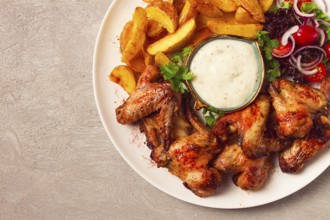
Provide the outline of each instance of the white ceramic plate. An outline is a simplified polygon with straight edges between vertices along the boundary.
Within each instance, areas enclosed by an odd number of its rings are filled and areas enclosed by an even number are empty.
[[[127,95],[119,86],[109,81],[108,76],[109,72],[116,66],[120,64],[119,42],[118,41],[121,30],[124,25],[131,17],[136,6],[145,6],[141,0],[114,0],[106,14],[99,32],[95,48],[93,70],[93,78],[95,98],[100,117],[110,139],[121,155],[134,170],[150,183],[162,191],[181,200],[194,204],[207,207],[230,209],[233,208],[243,208],[257,206],[269,203],[290,195],[308,184],[320,175],[330,165],[330,150],[327,148],[307,165],[300,174],[289,175],[281,172],[276,164],[276,170],[270,177],[266,185],[262,190],[254,192],[247,192],[240,189],[233,184],[230,180],[221,187],[216,195],[208,198],[200,198],[194,195],[191,191],[186,189],[178,178],[172,175],[165,168],[157,168],[151,161],[149,157],[150,151],[144,144],[145,138],[139,131],[139,127],[129,126],[124,126],[117,123],[115,115],[115,108],[120,105]]]

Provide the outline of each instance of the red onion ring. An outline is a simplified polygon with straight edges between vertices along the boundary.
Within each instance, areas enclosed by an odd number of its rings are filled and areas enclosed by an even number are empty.
[[[286,54],[282,55],[278,55],[272,52],[272,55],[277,58],[284,58],[290,56],[293,52],[295,48],[295,41],[292,35],[290,35],[289,38],[290,39],[292,43],[292,47],[290,51]],[[286,46],[287,44],[289,42],[286,42]]]
[[[317,73],[319,71],[315,68],[311,70],[304,69],[301,65],[301,61],[302,55],[299,55],[297,59],[297,65],[296,65],[298,70],[303,74],[306,75],[313,75]]]
[[[304,46],[295,51],[293,54],[295,56],[300,52],[303,50],[308,49],[317,49],[321,51],[324,55],[325,56],[326,56],[326,52],[325,51],[322,47],[314,45],[307,45],[309,46]]]
[[[314,68],[320,63],[321,63],[324,57],[324,56],[322,53],[318,58],[313,61],[312,61],[308,63],[301,63],[301,66],[304,68],[309,69]],[[290,61],[291,64],[295,64],[297,63],[297,59],[293,56],[291,56],[289,61]]]
[[[281,44],[285,46],[286,46],[290,37],[293,34],[297,32],[298,32],[299,28],[299,27],[300,26],[296,25],[294,26],[293,26],[286,31],[283,35],[281,40]]]
[[[324,25],[328,27],[330,27],[330,23],[321,19],[313,19],[315,29],[316,27],[317,29],[320,25],[320,22],[323,26]]]
[[[327,35],[324,29],[320,28],[316,28],[316,29],[320,34],[320,46],[322,47],[326,44],[327,40]]]
[[[312,13],[308,14],[301,11],[300,10],[298,7],[298,1],[300,0],[294,0],[293,5],[294,12],[299,16],[305,18],[310,18],[315,17],[315,13]]]

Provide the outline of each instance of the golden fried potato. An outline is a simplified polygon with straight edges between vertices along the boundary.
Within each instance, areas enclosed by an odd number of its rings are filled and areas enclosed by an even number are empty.
[[[256,37],[257,32],[263,29],[263,25],[259,24],[234,24],[216,21],[208,21],[207,25],[211,31],[217,34],[222,35],[230,35],[248,38],[255,39]]]
[[[222,11],[221,10],[210,3],[209,0],[188,0],[194,8],[202,14],[203,14],[209,17],[219,17],[222,15]]]
[[[197,10],[191,5],[189,1],[186,1],[186,2],[179,16],[179,25],[183,24],[185,22],[191,18],[196,18],[198,14]]]
[[[155,63],[159,66],[168,64],[168,63],[172,61],[162,52],[158,52],[155,56]]]
[[[127,63],[130,68],[134,71],[140,73],[142,73],[146,66],[145,67],[144,57],[142,56],[138,56],[134,58]]]
[[[184,5],[187,0],[173,0],[173,4],[176,9],[179,15],[179,12],[180,14],[182,10],[184,6]]]
[[[245,8],[246,10],[252,14],[253,18],[259,22],[264,23],[265,21],[265,16],[263,11],[258,1],[259,0],[237,0],[240,2],[241,6]]]
[[[213,34],[211,30],[210,31],[207,27],[205,28],[204,28],[198,31],[193,35],[191,39],[187,44],[187,46],[192,46],[194,48],[204,41],[206,39],[212,36]]]
[[[210,3],[221,10],[225,12],[235,12],[237,9],[239,5],[233,0],[209,0]]]
[[[129,94],[130,94],[135,90],[136,86],[136,82],[133,71],[132,71],[130,67],[124,65],[120,65],[120,66],[115,67],[110,74],[109,77],[110,80],[118,84]]]
[[[120,51],[122,52],[125,48],[128,42],[130,35],[132,31],[133,23],[133,21],[128,21],[125,25],[121,32],[119,40],[120,44]]]
[[[238,23],[235,18],[235,13],[231,13],[233,12],[229,13],[223,13],[220,17],[216,18],[209,17],[202,14],[199,14],[197,18],[196,19],[197,30],[200,30],[207,27],[207,22],[210,21],[228,22],[229,23]]]
[[[235,14],[235,18],[239,23],[248,24],[258,23],[258,21],[256,21],[253,17],[245,8],[241,7],[239,7],[236,12]]]
[[[259,3],[264,12],[267,12],[272,6],[274,2],[274,0],[259,0]]]
[[[149,5],[145,10],[146,10],[147,16],[148,18],[157,22],[163,27],[170,33],[174,33],[177,28],[178,24],[178,15],[176,10],[174,6],[171,4],[167,2],[160,2],[162,3],[157,2],[157,3]]]
[[[151,20],[149,20],[148,30],[147,32],[147,36],[153,38],[157,38],[162,36],[167,33],[165,28],[161,26],[158,22]]]
[[[142,48],[144,44],[146,37],[146,32],[148,24],[147,16],[145,11],[142,7],[137,7],[133,15],[133,24],[129,39],[122,53],[122,61],[127,63],[128,62],[138,55]]]
[[[154,55],[158,53],[159,52],[172,52],[180,48],[188,41],[189,41],[196,28],[196,24],[194,19],[190,19],[180,27],[179,27],[175,33],[171,34],[168,35],[152,44],[147,47],[147,52],[152,55]]]

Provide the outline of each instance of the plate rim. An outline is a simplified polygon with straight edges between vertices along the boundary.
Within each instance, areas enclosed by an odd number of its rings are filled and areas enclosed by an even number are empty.
[[[131,163],[129,159],[125,156],[123,151],[121,149],[116,143],[116,141],[108,128],[103,112],[101,109],[100,99],[100,95],[97,87],[97,83],[96,66],[98,54],[100,51],[100,45],[102,34],[104,31],[107,22],[113,9],[115,8],[116,4],[120,4],[120,0],[113,0],[107,10],[102,20],[100,27],[99,27],[94,47],[92,71],[93,75],[92,79],[93,81],[93,88],[94,98],[97,109],[98,114],[101,120],[103,128],[105,129],[106,133],[112,144],[119,153],[124,160],[136,173],[150,184],[162,192],[171,196],[177,199],[191,204],[203,207],[213,208],[220,209],[243,209],[257,207],[269,204],[277,201],[292,195],[308,185],[321,175],[329,166],[325,166],[315,177],[310,179],[306,183],[299,187],[289,193],[285,193],[278,197],[270,199],[266,201],[260,202],[256,202],[250,205],[249,204],[242,206],[220,206],[216,204],[212,205],[207,204],[201,204],[179,196],[172,192],[164,188],[156,182],[151,179]]]

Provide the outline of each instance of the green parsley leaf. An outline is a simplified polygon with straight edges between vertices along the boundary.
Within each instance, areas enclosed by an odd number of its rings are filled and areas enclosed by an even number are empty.
[[[222,112],[210,106],[206,107],[208,108],[203,108],[203,111],[202,111],[204,119],[207,125],[212,126],[216,123],[217,118],[221,117],[225,115],[224,112]]]
[[[178,52],[172,55],[171,58],[172,61],[165,65],[160,65],[160,70],[162,74],[164,79],[169,81],[170,82],[171,82],[172,89],[177,92],[185,93],[187,89],[186,82],[188,80],[192,80],[193,76],[193,73],[189,71],[189,68],[185,65],[184,64],[184,59],[191,53],[192,49],[193,48],[187,47],[189,48],[184,48],[183,51]]]
[[[289,9],[291,7],[291,3],[289,2],[284,1],[280,3],[281,7],[284,8]]]
[[[278,61],[274,59],[272,54],[272,50],[279,47],[280,45],[279,41],[276,39],[271,39],[269,36],[269,32],[265,31],[259,31],[257,34],[257,38],[259,46],[263,55],[265,59],[265,67],[267,71],[266,72],[265,77],[268,82],[272,82],[273,81],[277,78],[281,76],[280,65]]]

